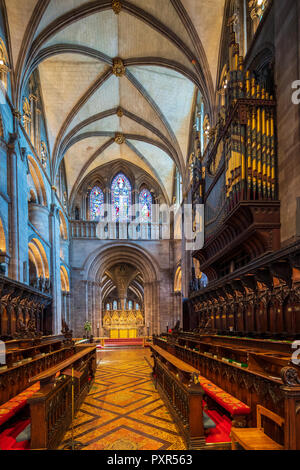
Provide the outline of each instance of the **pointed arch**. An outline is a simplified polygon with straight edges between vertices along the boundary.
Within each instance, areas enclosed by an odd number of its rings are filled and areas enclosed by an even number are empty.
[[[182,271],[181,266],[179,266],[176,271],[174,281],[174,292],[182,292]]]
[[[28,184],[29,188],[28,187],[29,192],[33,189],[35,194],[37,198],[36,202],[41,205],[46,206],[47,206],[47,198],[45,186],[43,177],[38,165],[34,158],[30,155],[29,154],[28,159],[29,170],[32,181],[31,182],[29,178]],[[32,188],[32,184],[33,182],[33,186]]]
[[[49,279],[49,266],[47,256],[44,248],[41,242],[36,238],[32,238],[28,244],[28,253],[29,259],[35,267],[36,272],[36,276],[46,279]]]
[[[1,254],[6,253],[7,248],[5,232],[4,233],[4,228],[3,223],[1,217],[0,218],[0,252]]]
[[[60,228],[60,236],[62,240],[67,240],[68,238],[68,234],[67,223],[64,215],[61,210],[60,212],[59,210]]]
[[[70,287],[69,276],[67,271],[64,265],[61,265],[60,269],[61,285],[61,290],[64,292],[70,292]]]

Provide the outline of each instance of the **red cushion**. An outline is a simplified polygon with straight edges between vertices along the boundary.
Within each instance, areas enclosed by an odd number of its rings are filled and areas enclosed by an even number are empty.
[[[0,406],[0,426],[7,421],[13,416],[21,409],[27,404],[27,400],[39,390],[40,386],[39,382],[38,382],[25,390],[21,393],[4,404]]]
[[[209,396],[219,404],[233,416],[246,415],[250,414],[251,408],[247,405],[242,402],[226,392],[205,378],[199,375],[199,382],[207,395]]]
[[[3,450],[9,450],[13,449],[14,445],[16,445],[16,440],[10,436],[5,436],[1,437],[0,435],[0,449]]]

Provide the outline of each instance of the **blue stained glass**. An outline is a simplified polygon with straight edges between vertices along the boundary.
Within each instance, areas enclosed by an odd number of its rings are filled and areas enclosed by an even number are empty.
[[[139,197],[140,211],[140,221],[143,223],[151,222],[152,216],[152,196],[149,190],[147,189],[143,189],[140,193]]]
[[[95,186],[91,191],[90,196],[90,219],[94,221],[104,216],[104,196],[103,192],[99,187]]]
[[[124,174],[120,173],[113,180],[111,188],[112,200],[112,220],[120,222],[127,222],[129,219],[129,212],[131,205],[131,186],[129,181]]]

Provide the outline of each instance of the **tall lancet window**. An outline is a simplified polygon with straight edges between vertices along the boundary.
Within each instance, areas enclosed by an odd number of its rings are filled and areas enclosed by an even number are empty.
[[[139,198],[140,212],[140,221],[143,223],[151,222],[152,216],[152,196],[149,190],[145,188],[140,192]]]
[[[131,185],[129,181],[125,175],[120,173],[113,179],[111,188],[112,206],[112,220],[119,222],[127,222],[129,219],[129,213],[131,205]]]
[[[104,213],[104,195],[103,191],[98,187],[96,186],[91,190],[90,195],[90,220],[95,221],[96,221],[103,217]]]

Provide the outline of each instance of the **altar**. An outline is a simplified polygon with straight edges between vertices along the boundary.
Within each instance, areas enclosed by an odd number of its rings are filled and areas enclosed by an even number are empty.
[[[142,310],[115,310],[113,311],[106,311],[103,317],[103,326],[105,334],[112,339],[121,339],[136,338],[144,335],[144,316]]]

